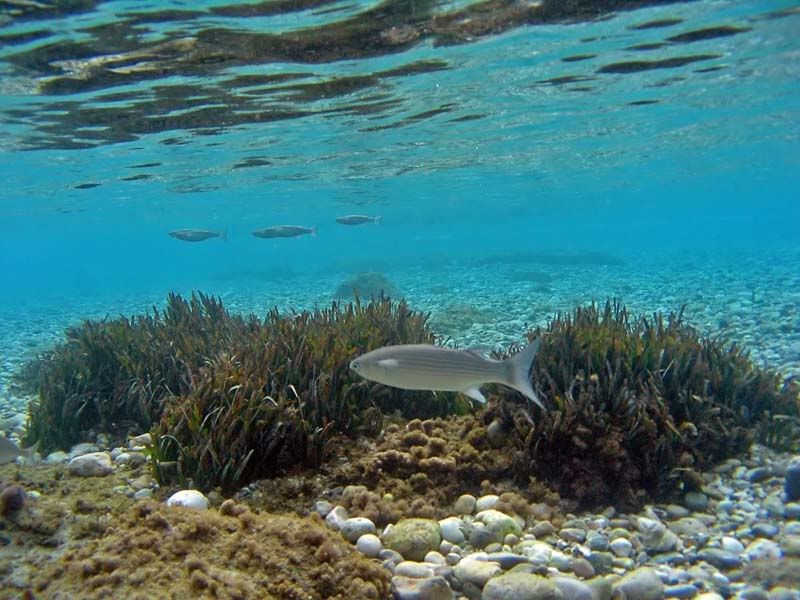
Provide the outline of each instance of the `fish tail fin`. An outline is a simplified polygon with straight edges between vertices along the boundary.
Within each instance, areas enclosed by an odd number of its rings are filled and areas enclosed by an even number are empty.
[[[317,237],[317,226],[313,226],[311,229],[311,231],[310,235],[313,237]]]
[[[535,392],[531,384],[530,373],[533,363],[541,344],[541,338],[537,338],[516,354],[509,358],[509,378],[508,385],[518,391],[543,409],[545,409],[544,405]]]
[[[220,232],[220,236],[223,241],[227,242],[228,240],[227,231],[227,227]]]
[[[374,218],[374,222],[376,225],[380,225],[380,224],[382,217],[383,216],[378,216]]]

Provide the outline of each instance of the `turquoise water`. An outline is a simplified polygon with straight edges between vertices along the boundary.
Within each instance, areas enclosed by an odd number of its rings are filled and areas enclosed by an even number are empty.
[[[690,305],[689,316],[712,332],[734,317],[733,335],[751,346],[757,357],[792,371],[800,361],[800,248],[798,190],[800,182],[800,13],[795,2],[716,2],[620,4],[618,13],[584,2],[581,14],[541,16],[555,5],[496,5],[491,28],[485,15],[463,13],[472,3],[332,2],[246,5],[116,2],[87,3],[79,13],[5,2],[0,24],[1,151],[0,252],[0,326],[7,362],[51,342],[67,323],[83,317],[134,312],[163,301],[167,292],[197,289],[222,295],[233,308],[258,311],[275,304],[285,309],[326,304],[341,281],[364,270],[384,273],[417,305],[434,312],[456,302],[491,309],[486,322],[460,333],[467,342],[506,343],[520,338],[526,325],[583,302],[615,296],[645,312]],[[282,223],[319,227],[318,236],[275,241],[254,238],[250,231]],[[187,244],[166,235],[181,228],[227,229],[229,239]],[[349,212],[383,216],[380,226],[343,227],[333,219]],[[537,287],[524,277],[529,271],[546,272],[550,284]],[[524,17],[499,19],[514,6]],[[783,314],[780,327],[765,310]]]

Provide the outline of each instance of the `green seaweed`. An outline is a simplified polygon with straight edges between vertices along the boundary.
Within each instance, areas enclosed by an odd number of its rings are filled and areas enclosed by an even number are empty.
[[[779,388],[779,376],[775,372],[755,367],[742,347],[719,339],[704,338],[683,319],[683,312],[632,318],[621,304],[609,301],[603,309],[594,304],[557,317],[546,327],[529,332],[529,340],[542,336],[542,345],[532,373],[533,384],[549,402],[550,410],[533,414],[512,400],[512,391],[499,389],[500,403],[494,410],[514,436],[517,451],[515,470],[522,480],[538,477],[551,483],[561,494],[585,505],[633,506],[696,485],[695,469],[742,452],[753,442],[779,443],[784,447],[797,443],[798,394]]]

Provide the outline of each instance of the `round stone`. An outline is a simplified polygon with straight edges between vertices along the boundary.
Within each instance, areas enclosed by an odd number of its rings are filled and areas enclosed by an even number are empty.
[[[592,565],[589,561],[583,558],[573,558],[571,564],[572,571],[579,577],[583,579],[588,579],[594,577],[595,573],[594,567]]]
[[[709,500],[705,494],[698,492],[687,492],[684,497],[684,505],[690,510],[694,512],[703,512],[708,508]]]
[[[166,502],[166,506],[180,506],[197,510],[207,510],[210,504],[209,500],[200,492],[196,490],[182,490],[173,494]]]
[[[475,511],[476,505],[476,498],[468,493],[459,497],[456,501],[454,507],[454,512],[459,515],[470,515]]]
[[[399,576],[395,575],[391,580],[392,596],[393,600],[452,600],[453,594],[445,578],[438,576],[422,579]]]
[[[424,558],[424,562],[429,564],[436,565],[446,565],[445,557],[439,552],[435,551],[431,551],[426,554]]]
[[[81,477],[100,477],[109,475],[113,472],[113,468],[110,454],[106,452],[91,452],[93,453],[83,454],[71,459],[67,467],[70,474]]]
[[[661,600],[664,596],[664,587],[662,582],[657,573],[651,568],[647,567],[643,567],[625,575],[614,584],[613,588],[615,592],[619,591],[623,593],[626,600]]]
[[[390,529],[384,536],[385,546],[398,552],[407,560],[421,561],[429,551],[437,550],[441,542],[441,532],[438,522],[429,519],[415,518],[401,520]]]
[[[356,549],[365,556],[369,558],[373,558],[377,557],[382,548],[381,540],[375,534],[365,534],[358,538],[356,545]]]
[[[454,568],[454,575],[463,584],[469,583],[473,584],[479,588],[483,588],[490,579],[502,573],[502,568],[498,563],[472,559],[466,559],[459,562]]]
[[[627,557],[631,556],[633,549],[633,545],[628,539],[619,537],[611,541],[609,546],[611,551],[617,556],[622,557]]]
[[[376,528],[374,524],[370,519],[363,517],[353,517],[345,520],[341,526],[340,531],[345,538],[352,543],[355,543],[363,534],[376,534]]]
[[[476,501],[475,510],[479,512],[493,509],[499,501],[499,497],[493,494],[489,494],[481,497]]]
[[[435,574],[433,568],[429,565],[414,561],[404,561],[396,565],[394,572],[395,575],[422,579],[431,577]]]
[[[458,545],[465,541],[465,536],[463,531],[464,523],[462,519],[458,517],[449,517],[439,521],[439,524],[442,538],[450,543]]]
[[[566,597],[557,584],[550,579],[537,575],[526,573],[515,572],[498,576],[491,579],[486,583],[481,596],[481,600],[562,600]]]
[[[314,509],[323,519],[330,513],[333,508],[333,506],[329,501],[325,500],[320,500],[315,502]]]

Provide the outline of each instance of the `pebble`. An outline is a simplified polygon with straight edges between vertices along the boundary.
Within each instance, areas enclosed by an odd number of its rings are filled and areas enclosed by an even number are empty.
[[[698,492],[687,492],[684,496],[684,502],[686,507],[693,512],[703,512],[708,508],[709,500],[708,495]]]
[[[405,559],[419,561],[423,560],[425,555],[430,551],[438,549],[441,542],[441,534],[438,522],[433,520],[418,518],[411,518],[401,520],[385,533],[383,541],[386,547],[394,550],[401,554]]]
[[[314,509],[323,519],[330,513],[334,506],[329,502],[325,500],[319,500],[314,504]]]
[[[789,463],[787,467],[784,482],[784,491],[786,498],[789,502],[800,500],[800,457],[794,457]]]
[[[705,561],[719,569],[727,570],[737,568],[741,565],[742,562],[740,557],[733,553],[719,548],[706,548],[697,553],[697,559]]]
[[[69,454],[69,458],[74,458],[78,456],[99,452],[99,448],[96,444],[92,443],[80,443],[71,447]]]
[[[92,452],[72,458],[68,464],[68,472],[72,475],[83,477],[100,477],[109,475],[113,472],[113,468],[110,454],[106,452]]]
[[[168,506],[180,506],[197,510],[206,510],[209,508],[210,504],[209,500],[200,492],[196,490],[180,490],[169,497],[165,504]]]
[[[152,446],[152,437],[150,433],[145,433],[140,435],[132,437],[128,441],[128,448],[132,450],[135,449]]]
[[[482,589],[491,578],[498,576],[502,572],[502,568],[498,563],[472,559],[473,560],[462,560],[455,566],[453,571],[454,575],[461,583],[471,583]]]
[[[425,556],[423,562],[430,564],[439,566],[441,565],[445,565],[446,563],[445,557],[439,552],[435,551],[429,551]]]
[[[729,536],[722,536],[720,543],[722,549],[728,552],[735,554],[739,554],[744,552],[744,545],[737,539],[733,537]]]
[[[757,537],[768,538],[772,538],[776,536],[779,532],[779,528],[775,525],[771,523],[760,522],[755,524],[751,527],[751,531],[753,535]]]
[[[664,585],[654,569],[647,567],[643,567],[625,575],[613,585],[614,592],[623,592],[625,600],[661,600],[664,596]]]
[[[488,554],[488,560],[492,562],[497,562],[503,570],[509,570],[519,564],[528,563],[528,559],[524,556],[521,556],[512,552],[504,552],[494,552]]]
[[[690,584],[680,584],[668,586],[664,590],[664,598],[693,598],[697,596],[699,592],[698,588]]]
[[[422,579],[432,577],[434,576],[434,569],[429,565],[420,562],[410,561],[403,561],[396,565],[394,569],[394,573],[395,575]]]
[[[341,506],[336,506],[326,515],[325,520],[329,527],[336,531],[340,531],[345,522],[349,518],[345,508]]]
[[[356,545],[357,550],[365,556],[369,558],[376,558],[383,548],[381,540],[377,535],[371,534],[364,534],[357,540]]]
[[[148,498],[152,498],[153,490],[149,488],[145,488],[137,490],[132,497],[137,500]]]
[[[559,531],[559,536],[563,539],[569,542],[573,542],[582,543],[586,538],[586,532],[583,530],[575,528],[564,528]]]
[[[477,501],[475,497],[468,494],[466,494],[459,497],[456,501],[454,507],[454,512],[459,515],[471,515],[475,510]]]
[[[485,495],[477,499],[475,506],[475,510],[478,512],[494,509],[499,501],[499,496],[492,494],[488,494],[490,495]]]
[[[535,524],[531,530],[531,533],[537,538],[542,538],[551,535],[555,532],[555,528],[550,521],[544,520],[546,521],[541,521]]]
[[[610,550],[617,556],[624,557],[628,557],[632,554],[633,550],[633,545],[628,539],[624,538],[616,538],[610,542]]]
[[[376,528],[374,524],[370,519],[363,517],[353,517],[345,520],[338,529],[346,539],[354,544],[363,534],[376,534]]]
[[[435,576],[424,579],[413,578],[396,575],[392,577],[391,584],[392,593],[395,600],[451,600],[453,595],[447,581],[444,577]]]
[[[465,536],[463,531],[464,523],[462,519],[458,517],[449,517],[439,521],[439,524],[442,538],[450,543],[458,545],[465,541]]]
[[[481,596],[481,600],[560,600],[565,597],[555,581],[538,575],[523,573],[509,573],[493,578],[486,583]]]
[[[579,577],[583,579],[589,579],[595,576],[595,569],[589,561],[583,558],[573,558],[571,564],[572,571]]]
[[[591,587],[582,581],[569,577],[557,576],[551,578],[552,582],[559,588],[565,600],[595,600],[595,595]],[[609,595],[611,593],[609,588]]]
[[[48,464],[56,464],[61,463],[66,461],[70,458],[67,453],[63,451],[57,451],[47,455],[45,462]]]

